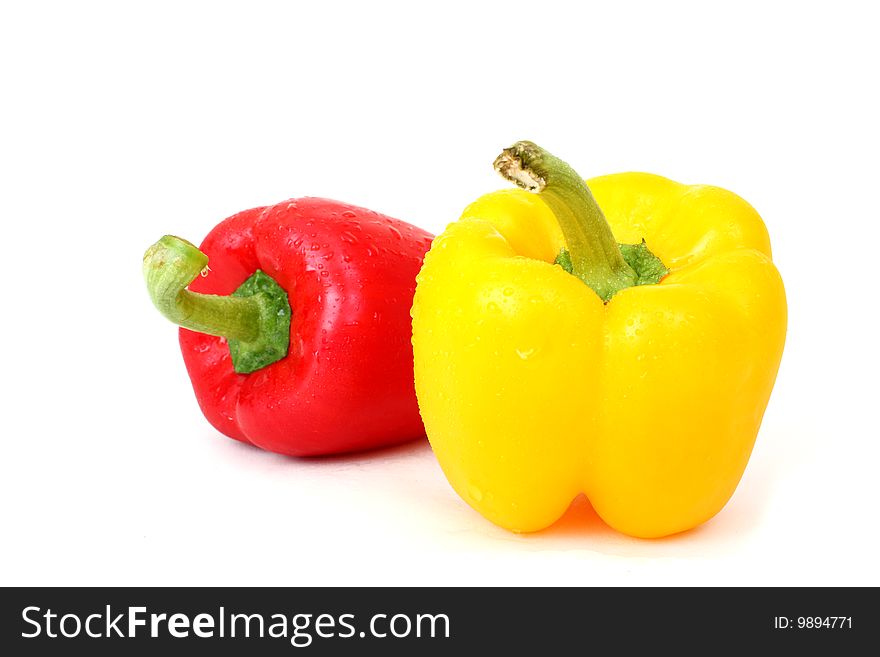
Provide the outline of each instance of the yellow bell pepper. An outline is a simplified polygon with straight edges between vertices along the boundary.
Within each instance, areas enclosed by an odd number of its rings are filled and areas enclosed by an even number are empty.
[[[530,142],[518,142],[496,159],[496,170],[523,188],[490,193],[475,202],[433,242],[418,279],[412,313],[416,393],[430,443],[451,485],[466,502],[494,523],[518,533],[539,530],[553,524],[582,492],[609,526],[635,537],[660,537],[693,528],[714,516],[731,497],[747,464],[780,364],[786,330],[786,303],[782,281],[772,261],[768,232],[756,211],[738,195],[713,186],[685,186],[654,174],[628,173],[583,180],[566,164]]]

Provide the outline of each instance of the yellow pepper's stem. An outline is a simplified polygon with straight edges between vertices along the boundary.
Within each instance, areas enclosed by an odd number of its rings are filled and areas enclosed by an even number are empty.
[[[520,141],[502,152],[495,161],[494,167],[503,177],[529,191],[538,193],[555,215],[563,233],[571,266],[571,272],[591,288],[606,302],[619,290],[638,284],[638,274],[624,259],[607,221],[584,180],[566,163],[529,141]]]

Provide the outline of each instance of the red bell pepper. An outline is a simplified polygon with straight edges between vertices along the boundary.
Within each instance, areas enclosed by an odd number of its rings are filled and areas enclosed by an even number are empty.
[[[424,435],[414,391],[410,315],[416,276],[433,236],[417,227],[362,208],[320,198],[302,198],[244,211],[221,222],[205,239],[200,249],[182,239],[167,235],[148,250],[144,258],[144,273],[153,302],[164,315],[181,326],[179,338],[184,360],[200,407],[208,421],[223,434],[270,451],[299,456],[338,453],[393,444]]]

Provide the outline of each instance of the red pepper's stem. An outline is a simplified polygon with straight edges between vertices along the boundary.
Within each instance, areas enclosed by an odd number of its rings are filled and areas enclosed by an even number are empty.
[[[530,191],[538,193],[554,213],[561,228],[571,262],[571,272],[591,288],[606,302],[618,291],[636,284],[637,274],[624,259],[605,217],[583,179],[567,164],[531,142],[521,141],[503,151],[494,162],[495,169],[508,180]]]
[[[167,235],[149,248],[144,257],[143,270],[149,293],[156,308],[168,319],[178,325],[201,333],[248,341],[255,339],[259,332],[260,309],[257,298],[208,295],[191,292],[185,288],[205,270],[208,264],[208,257],[191,243],[178,237]]]
[[[187,329],[228,338],[235,371],[248,374],[286,356],[289,339],[290,309],[286,294],[268,275],[258,271],[230,296],[207,295],[190,291],[185,288],[204,271],[208,264],[208,257],[191,243],[178,237],[165,236],[147,250],[144,256],[143,271],[149,293],[156,308],[169,320]]]

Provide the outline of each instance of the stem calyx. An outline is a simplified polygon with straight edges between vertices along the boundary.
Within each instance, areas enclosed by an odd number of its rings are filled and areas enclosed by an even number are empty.
[[[174,236],[166,235],[148,249],[144,256],[143,271],[149,294],[155,306],[166,318],[184,328],[207,334],[226,337],[234,369],[241,374],[251,373],[284,358],[288,353],[291,312],[287,294],[270,276],[258,270],[229,296],[202,294],[185,289],[208,267],[208,257],[191,243]]]
[[[643,238],[641,244],[629,245],[618,244],[602,211],[585,182],[569,165],[532,142],[520,141],[503,151],[495,160],[494,167],[506,179],[529,191],[537,193],[553,212],[561,228],[566,245],[558,255],[555,262],[589,286],[606,303],[619,291],[628,287],[657,283],[668,271],[661,261],[649,250]]]

